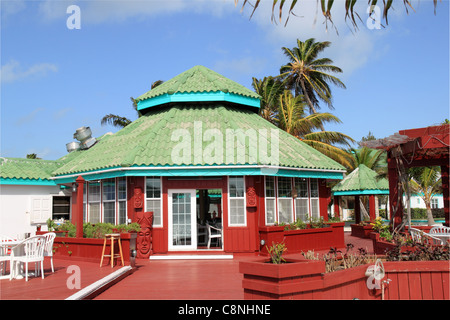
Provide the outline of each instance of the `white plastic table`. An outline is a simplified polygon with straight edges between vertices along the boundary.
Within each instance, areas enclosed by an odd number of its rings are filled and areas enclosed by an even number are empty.
[[[450,234],[448,233],[432,233],[431,235],[440,239],[445,243],[449,241],[450,241]]]

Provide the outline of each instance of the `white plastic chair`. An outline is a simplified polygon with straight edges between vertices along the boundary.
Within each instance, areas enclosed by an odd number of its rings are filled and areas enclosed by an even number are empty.
[[[432,234],[437,234],[435,233],[442,234],[450,234],[450,227],[440,226],[436,226],[431,229],[430,229],[429,233]]]
[[[44,270],[43,265],[44,255],[43,255],[46,238],[43,236],[34,236],[23,241],[19,244],[15,246],[11,249],[11,270],[18,270],[17,263],[25,263],[25,273],[26,281],[28,281],[28,263],[35,262],[35,272],[36,270],[36,263],[40,262],[40,265],[42,273],[42,279],[44,279]],[[13,277],[13,271],[10,274],[10,281]]]
[[[426,233],[420,230],[414,228],[410,228],[409,231],[410,235],[414,242],[430,244],[431,245],[443,245],[443,241],[440,239],[432,235]]]
[[[212,237],[218,239],[220,245],[222,242],[222,230],[218,228],[212,226],[208,224],[207,223],[208,237],[208,244],[207,246],[209,250],[210,246]]]
[[[53,245],[56,235],[54,232],[50,232],[43,235],[45,238],[46,239],[44,247],[44,258],[46,257],[50,257],[51,261],[51,264],[52,272],[54,272],[53,259]]]
[[[0,275],[5,273],[6,268],[7,266],[7,262],[11,260],[11,256],[9,251],[11,247],[7,245],[7,243],[15,240],[7,236],[1,235],[0,236],[0,260],[1,268]]]

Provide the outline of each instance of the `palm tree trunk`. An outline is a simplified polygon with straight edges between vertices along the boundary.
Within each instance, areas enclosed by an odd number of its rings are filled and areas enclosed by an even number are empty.
[[[425,205],[426,205],[427,213],[427,217],[428,225],[431,226],[435,224],[435,223],[432,213],[431,206],[429,202],[426,202]]]

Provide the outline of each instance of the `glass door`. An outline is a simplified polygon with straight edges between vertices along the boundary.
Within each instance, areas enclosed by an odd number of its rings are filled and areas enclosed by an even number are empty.
[[[169,210],[169,250],[173,251],[182,250],[196,250],[197,248],[196,208],[196,190],[168,190]]]

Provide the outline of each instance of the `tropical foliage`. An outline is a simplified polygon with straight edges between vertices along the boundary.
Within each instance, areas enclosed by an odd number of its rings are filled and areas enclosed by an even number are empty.
[[[410,186],[412,193],[416,193],[421,197],[425,204],[427,211],[427,215],[428,225],[432,225],[435,224],[432,213],[431,206],[431,199],[438,193],[442,193],[442,187],[440,171],[439,167],[419,167],[410,169],[411,180],[410,181]]]
[[[357,0],[333,1],[335,0],[317,0],[317,5],[320,5],[321,12],[325,19],[325,26],[329,21],[333,26],[333,18],[331,11],[335,2],[339,5],[343,5],[345,10],[345,19],[350,21],[355,30],[357,30],[358,21],[363,22],[360,15],[356,10]],[[272,11],[271,20],[273,23],[282,22],[283,16],[283,9],[288,7],[287,16],[285,21],[285,25],[287,24],[291,15],[298,16],[302,16],[303,14],[301,10],[294,13],[293,9],[301,8],[301,3],[309,0],[297,1],[299,0],[291,0],[289,6],[289,2],[285,1],[272,0]],[[388,16],[391,9],[393,8],[394,0],[383,0],[382,3],[377,0],[366,0],[362,2],[367,4],[370,9],[370,17],[374,18],[375,10],[375,6],[378,5],[382,7],[382,17],[388,26]],[[253,7],[250,17],[251,18],[261,2],[261,0],[256,0],[254,1],[242,0],[242,11],[247,4]],[[414,10],[410,0],[397,0],[396,3],[402,3],[407,13],[411,10]],[[433,0],[435,12],[435,14],[438,0]],[[235,0],[235,5],[236,7],[240,0]]]
[[[297,39],[297,47],[290,49],[285,47],[281,48],[289,60],[289,62],[280,68],[280,76],[288,88],[293,90],[296,95],[302,94],[310,109],[310,113],[315,113],[320,109],[319,100],[325,102],[331,110],[333,109],[331,89],[329,83],[345,89],[345,86],[340,79],[329,73],[343,73],[339,67],[332,65],[333,61],[328,58],[318,58],[320,53],[331,45],[329,41],[321,42],[316,42],[314,38],[310,38],[303,42]]]

